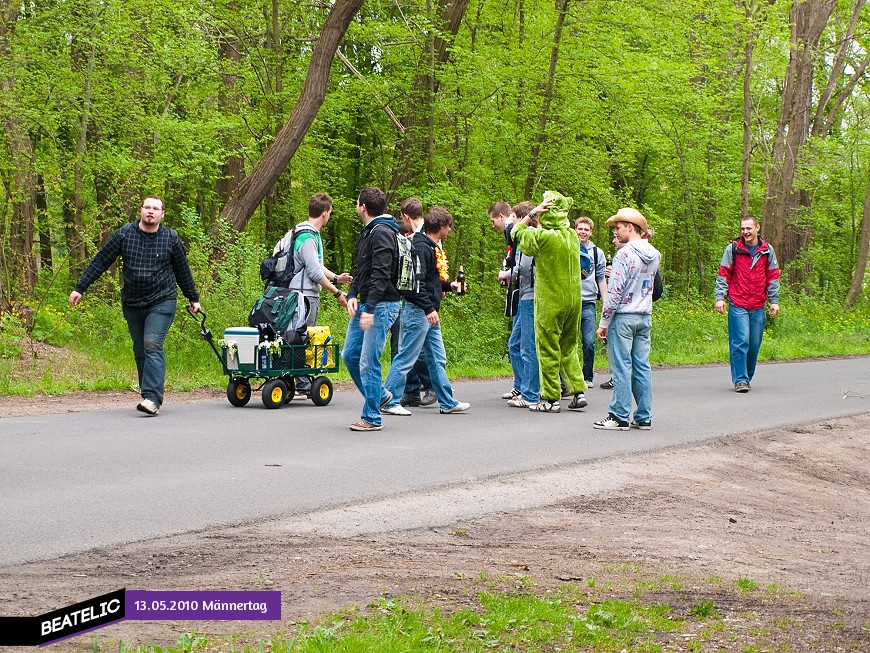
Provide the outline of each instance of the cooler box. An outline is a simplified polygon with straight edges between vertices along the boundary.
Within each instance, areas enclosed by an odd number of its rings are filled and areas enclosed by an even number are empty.
[[[257,371],[257,350],[259,343],[259,329],[248,327],[231,327],[224,330],[224,353],[227,369],[242,371]],[[227,344],[236,343],[235,351]]]
[[[332,344],[329,326],[314,326],[307,329],[309,339],[305,354],[307,367],[318,368],[330,368],[335,366],[335,347],[331,346],[323,346]]]

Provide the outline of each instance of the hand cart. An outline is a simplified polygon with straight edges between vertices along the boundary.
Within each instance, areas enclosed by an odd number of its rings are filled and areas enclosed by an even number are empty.
[[[253,391],[261,391],[263,404],[270,409],[279,408],[292,400],[295,394],[295,377],[305,376],[310,380],[310,397],[315,406],[329,405],[334,393],[332,382],[322,374],[338,372],[340,364],[340,345],[330,342],[319,344],[299,344],[261,347],[260,343],[222,344],[219,350],[209,329],[205,326],[206,314],[201,310],[197,315],[190,313],[200,324],[200,335],[211,347],[221,364],[223,371],[229,378],[226,397],[233,406],[242,407],[248,403]],[[250,347],[253,347],[253,364],[250,360]]]

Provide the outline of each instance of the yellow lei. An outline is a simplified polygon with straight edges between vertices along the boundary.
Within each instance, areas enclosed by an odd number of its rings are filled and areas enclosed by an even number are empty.
[[[447,281],[450,279],[449,272],[449,265],[448,260],[440,244],[435,247],[436,267],[441,281]]]

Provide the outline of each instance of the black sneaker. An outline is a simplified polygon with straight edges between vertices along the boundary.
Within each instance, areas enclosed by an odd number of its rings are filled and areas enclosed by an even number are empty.
[[[418,396],[414,396],[404,395],[400,401],[400,405],[406,407],[417,407],[421,406],[421,398]]]
[[[651,420],[642,420],[638,421],[633,419],[630,424],[630,428],[642,430],[651,430]]]
[[[585,397],[584,393],[580,393],[573,395],[571,401],[568,405],[568,409],[582,409],[586,407],[588,403]]]
[[[608,416],[602,420],[597,421],[592,424],[595,429],[610,430],[614,430],[627,431],[629,428],[629,423],[626,421],[618,420],[613,414],[608,414]]]
[[[598,386],[602,389],[613,389],[614,386],[612,378],[611,379],[603,383]]]
[[[438,401],[436,394],[431,390],[426,390],[420,400],[420,406],[430,406]]]
[[[750,387],[749,383],[744,382],[740,382],[735,384],[734,388],[735,392],[740,393],[746,393],[750,391]]]

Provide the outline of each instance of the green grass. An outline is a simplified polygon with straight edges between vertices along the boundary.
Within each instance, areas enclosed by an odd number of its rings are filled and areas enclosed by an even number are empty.
[[[491,575],[481,573],[462,579],[468,591],[456,595],[456,605],[438,595],[438,604],[430,604],[418,597],[383,598],[363,608],[349,607],[313,623],[303,622],[292,625],[291,632],[214,636],[187,633],[173,646],[117,644],[97,638],[92,643],[94,653],[117,650],[123,653],[191,653],[216,651],[289,653],[362,652],[396,652],[573,651],[604,653],[627,651],[638,653],[683,650],[695,651],[728,649],[741,651],[800,650],[805,641],[805,625],[799,620],[782,618],[782,606],[774,606],[769,615],[743,609],[753,602],[741,592],[746,579],[734,579],[715,595],[732,609],[721,614],[714,599],[685,588],[698,582],[676,576],[662,576],[661,581],[680,587],[667,593],[668,602],[631,598],[637,578],[618,575],[606,581],[622,591],[594,590],[588,585],[568,584],[545,591],[491,586]],[[813,638],[839,626],[835,614],[830,621],[816,625]]]
[[[42,302],[33,322],[33,334],[62,350],[47,350],[32,344],[20,319],[7,313],[0,316],[0,395],[58,394],[80,390],[127,390],[136,388],[136,373],[126,326],[118,302],[89,295],[76,310],[69,308],[63,296],[54,295]],[[870,305],[866,301],[847,314],[838,304],[824,304],[786,295],[782,300],[780,315],[769,322],[760,356],[763,361],[870,354]],[[511,375],[506,346],[509,321],[501,315],[498,292],[479,292],[461,298],[448,296],[442,306],[443,330],[451,378],[493,378]],[[655,364],[681,365],[725,362],[728,358],[726,318],[714,312],[711,301],[675,299],[656,303],[653,318],[651,362]],[[167,339],[167,389],[171,392],[203,387],[224,388],[227,381],[216,357],[199,335],[199,325],[180,308]],[[219,287],[204,289],[202,302],[208,314],[207,324],[218,341],[226,327],[245,325],[248,309],[259,289],[253,284],[248,291]],[[330,325],[334,338],[341,344],[348,322],[347,314],[324,294],[319,323]],[[598,346],[596,368],[606,368],[606,356]],[[350,380],[344,368],[332,380]],[[383,360],[386,369],[390,356],[385,352]]]

